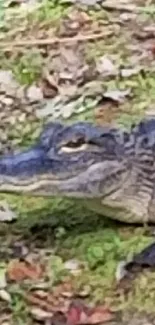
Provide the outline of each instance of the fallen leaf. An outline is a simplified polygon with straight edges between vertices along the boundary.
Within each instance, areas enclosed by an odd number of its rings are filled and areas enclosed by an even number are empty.
[[[0,70],[0,84],[3,84],[7,86],[12,86],[17,87],[18,85],[15,80],[13,74],[10,70]]]
[[[129,77],[135,75],[136,75],[141,71],[141,67],[137,67],[133,68],[127,69],[122,69],[120,72],[122,77]]]
[[[11,322],[12,318],[12,315],[7,311],[5,312],[0,314],[0,324],[3,325],[10,325],[12,321]]]
[[[5,290],[4,289],[0,289],[0,299],[1,299],[5,301],[10,303],[11,301],[11,297],[9,293]]]
[[[155,111],[152,107],[152,109],[149,109],[145,111],[145,115],[148,116],[150,117],[148,118],[155,118]]]
[[[68,17],[74,21],[75,20],[77,20],[82,26],[86,24],[86,23],[90,23],[92,20],[90,16],[84,11],[79,10],[77,9],[73,9],[68,15]]]
[[[13,98],[9,97],[8,97],[1,95],[0,98],[0,102],[7,106],[11,106],[13,103]]]
[[[59,286],[58,284],[54,290],[53,295],[54,297],[58,297],[62,296],[68,298],[69,298],[73,297],[74,293],[74,287],[72,282],[70,281],[72,280],[67,280],[69,281],[66,281],[62,283]]]
[[[27,96],[28,100],[32,103],[34,102],[38,102],[43,100],[43,94],[40,88],[34,85],[31,85],[27,90]]]
[[[95,324],[99,324],[113,319],[114,317],[113,313],[107,307],[103,306],[98,306],[93,308],[86,306],[83,302],[83,301],[78,300],[80,301],[75,300],[77,301],[72,302],[69,308],[67,315],[67,320],[68,324],[73,325]]]
[[[0,201],[0,222],[10,222],[17,219],[17,215],[12,211],[6,201]]]
[[[105,55],[101,57],[100,57],[96,64],[96,68],[99,73],[104,77],[105,76],[116,76],[118,74],[118,70],[117,68],[112,61],[111,58],[106,55]]]
[[[79,274],[81,271],[80,264],[78,260],[77,260],[71,259],[73,260],[69,260],[64,263],[64,265],[65,269],[69,270],[72,274]]]
[[[63,312],[67,312],[68,308],[70,304],[70,301],[73,297],[75,293],[74,285],[72,281],[72,278],[66,276],[66,280],[58,285],[54,287],[53,287],[51,292],[47,292],[47,290],[34,290],[26,296],[26,300],[32,305],[37,306],[37,307],[50,312],[56,312],[58,311]]]
[[[41,321],[45,321],[47,319],[51,319],[53,315],[53,313],[52,312],[48,312],[41,309],[37,307],[34,307],[30,309],[30,312],[31,314],[36,320]]]
[[[10,262],[7,269],[7,277],[12,281],[17,281],[15,282],[21,281],[25,279],[29,279],[34,280],[39,279],[42,277],[43,273],[43,268],[38,264],[31,264],[27,262],[23,261],[23,262],[18,260],[14,260]]]
[[[71,325],[78,324],[80,323],[81,317],[81,308],[76,307],[78,306],[71,305],[68,312],[67,313],[67,323]]]
[[[80,30],[81,25],[78,15],[79,17],[80,12],[77,10],[71,10],[68,15],[66,15],[59,26],[58,30],[57,31],[58,36],[65,37],[71,37],[76,35]]]
[[[138,8],[137,8],[136,4],[128,3],[130,4],[126,3],[124,4],[120,2],[118,3],[117,1],[113,1],[107,0],[108,1],[103,1],[102,6],[104,9],[112,11],[128,12],[132,12],[137,13]]]
[[[94,111],[95,121],[96,121],[98,125],[112,124],[115,119],[116,119],[118,114],[120,113],[120,108],[119,110],[118,104],[117,102],[113,102],[109,99],[107,100],[103,99],[104,104],[98,104],[100,105],[96,107]]]
[[[0,289],[2,289],[6,288],[7,284],[6,277],[6,269],[1,267],[0,267]]]
[[[68,0],[69,2],[74,3],[79,3],[86,6],[92,6],[98,3],[100,0]]]
[[[74,86],[72,87],[66,87],[66,90],[64,94],[61,90],[62,96],[57,96],[53,99],[48,99],[46,102],[44,107],[36,110],[36,114],[38,118],[47,117],[48,117],[51,119],[56,119],[60,117],[60,116],[64,118],[65,119],[69,118],[73,113],[77,114],[83,112],[88,106],[88,104],[86,108],[86,103],[85,103],[81,100],[81,96],[79,99],[68,102],[64,99],[64,97],[68,97],[69,93],[69,89],[71,88],[71,91],[75,92],[75,88]],[[70,96],[74,95],[71,92],[70,91]],[[93,107],[93,102],[92,105]]]
[[[55,76],[57,85],[62,88],[64,86],[68,84],[72,85],[76,85],[78,83],[84,82],[86,74],[89,70],[89,66],[86,62],[84,52],[84,47],[81,43],[79,46],[76,42],[75,44],[64,46],[61,45],[59,52],[59,55],[56,55],[50,59],[47,63],[47,69],[49,73]]]
[[[51,312],[53,313],[54,311],[52,304],[47,301],[47,297],[42,297],[42,294],[40,297],[38,292],[34,292],[32,293],[31,293],[27,295],[25,296],[27,297],[25,297],[27,301],[32,305],[30,306],[34,306],[40,309],[42,309],[46,311]]]
[[[25,296],[25,298],[31,306],[31,311],[33,314],[34,318],[38,319],[45,318],[49,316],[53,315],[51,320],[52,324],[59,325],[57,324],[76,325],[95,324],[99,324],[114,318],[114,314],[105,305],[101,306],[91,307],[84,303],[83,299],[78,298],[78,292],[76,293],[73,288],[72,282],[68,280],[68,282],[65,282],[53,288],[51,292],[44,292],[43,290],[39,290],[33,291]],[[90,287],[89,290],[90,293]]]
[[[56,96],[58,92],[58,88],[56,87],[54,83],[53,84],[52,86],[51,81],[50,83],[47,79],[43,78],[40,82],[39,85],[42,91],[44,98],[52,98]]]
[[[44,118],[50,116],[52,116],[56,118],[60,117],[61,113],[61,109],[62,105],[60,102],[60,98],[57,96],[53,99],[49,99],[46,101],[44,106],[40,108],[40,107],[36,110],[36,114],[37,118]]]
[[[99,307],[95,307],[91,312],[91,315],[87,317],[85,324],[98,324],[106,322],[112,320],[114,317],[114,315],[107,307],[103,306],[97,306]]]
[[[127,262],[126,261],[122,261],[118,264],[115,275],[116,279],[118,282],[124,278],[128,273],[125,267],[126,267]]]
[[[67,320],[65,314],[61,312],[58,312],[54,313],[54,314],[52,318],[52,322],[49,322],[51,323],[47,325],[68,325],[67,322]]]
[[[73,299],[70,304],[67,313],[67,322],[71,325],[81,324],[81,320],[87,319],[86,318],[89,311],[89,307],[86,305],[84,303],[82,299]]]
[[[66,98],[70,99],[76,97],[77,91],[77,87],[74,85],[68,84],[70,85],[65,85],[65,87],[60,87],[59,90],[59,94],[63,97],[61,98]],[[72,103],[69,103],[66,105],[70,104]]]
[[[125,12],[120,15],[120,19],[124,21],[128,21],[135,20],[137,18],[137,14],[135,13]]]
[[[85,298],[89,296],[91,292],[91,288],[90,285],[86,285],[78,292],[78,296],[81,298]]]
[[[104,93],[103,98],[108,98],[112,100],[120,103],[124,102],[125,98],[131,93],[131,89],[128,89],[124,90],[114,90],[108,91]]]

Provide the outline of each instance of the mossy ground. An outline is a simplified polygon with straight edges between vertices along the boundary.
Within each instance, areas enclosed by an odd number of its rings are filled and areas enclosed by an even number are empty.
[[[83,275],[78,278],[77,285],[87,284],[91,286],[91,299],[97,302],[106,301],[110,303],[116,310],[130,311],[134,310],[139,311],[154,312],[155,286],[155,273],[149,272],[141,273],[133,282],[130,291],[127,296],[123,294],[116,294],[116,284],[115,275],[117,264],[128,256],[131,256],[142,249],[148,244],[152,242],[153,238],[148,236],[146,227],[132,226],[124,225],[105,218],[87,210],[79,202],[60,199],[48,199],[27,197],[7,196],[3,195],[1,199],[6,199],[19,216],[18,221],[10,226],[2,225],[0,242],[8,242],[8,238],[13,238],[15,233],[24,238],[24,236],[29,237],[31,241],[39,236],[40,244],[50,249],[55,245],[58,254],[64,258],[76,258],[88,262],[89,268]],[[113,89],[117,88],[121,89],[132,88],[133,98],[124,102],[118,112],[116,119],[121,125],[127,126],[134,122],[142,117],[147,109],[155,103],[155,72],[147,67],[146,63],[146,71],[129,78],[123,78],[117,77],[105,82],[106,89]],[[26,54],[18,55],[14,55],[9,62],[3,54],[1,64],[2,68],[11,68],[18,80],[22,83],[30,84],[41,74],[42,59],[37,49],[31,51],[30,49]],[[86,52],[89,61],[92,57],[97,57],[106,53],[116,53],[122,65],[126,63],[131,54],[126,45],[132,38],[132,29],[130,25],[129,26],[120,28],[119,37],[115,35],[108,40],[98,41],[88,45]],[[69,7],[56,3],[52,5],[48,1],[41,9],[28,16],[28,26],[32,20],[35,24],[47,26],[52,19],[57,23],[67,11]],[[16,324],[25,324],[24,320],[27,314],[26,307],[21,298],[18,297],[18,293],[14,293],[13,313],[16,320]],[[91,10],[90,13],[94,20],[103,20],[109,24],[114,14],[105,11]],[[144,24],[149,21],[151,23],[154,18],[154,11],[149,9],[147,13],[142,12],[139,16],[139,20]],[[94,120],[94,111],[87,111],[82,115],[77,116],[73,119],[88,120]],[[23,137],[23,146],[27,145],[33,140],[28,133],[21,132],[21,137]],[[31,228],[37,226],[36,231],[32,236]],[[3,27],[7,34],[10,27]],[[61,236],[62,227],[64,231]],[[36,52],[38,53],[36,61]]]

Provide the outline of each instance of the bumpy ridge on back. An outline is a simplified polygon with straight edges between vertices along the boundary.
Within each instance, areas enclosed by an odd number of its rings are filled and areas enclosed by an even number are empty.
[[[125,145],[125,150],[130,160],[131,155],[133,158],[133,164],[134,168],[137,168],[138,172],[138,177],[135,182],[141,190],[140,191],[141,195],[150,194],[150,200],[153,192],[154,192],[155,176],[155,119],[144,119],[139,123],[135,126],[131,126],[130,139]]]

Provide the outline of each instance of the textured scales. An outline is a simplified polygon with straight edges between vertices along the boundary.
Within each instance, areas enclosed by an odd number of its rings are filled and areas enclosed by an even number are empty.
[[[128,132],[118,128],[95,126],[89,123],[82,122],[73,124],[68,126],[58,123],[49,123],[44,129],[35,145],[26,151],[13,155],[0,158],[0,192],[12,192],[28,194],[36,196],[59,196],[75,198],[79,199],[91,209],[106,216],[129,223],[145,223],[150,221],[155,223],[155,119],[141,121]]]

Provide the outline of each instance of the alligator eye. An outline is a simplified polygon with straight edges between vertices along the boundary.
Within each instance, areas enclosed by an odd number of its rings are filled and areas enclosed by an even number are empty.
[[[89,145],[85,143],[78,145],[80,144],[76,145],[78,144],[71,144],[71,142],[68,146],[68,144],[63,146],[63,148],[62,146],[60,150],[61,152],[70,153],[75,152],[82,151],[86,150],[88,146]]]
[[[73,141],[75,140],[70,141],[64,145],[67,147],[70,148],[78,148],[82,146],[84,143],[85,145],[85,142],[83,138],[80,138],[80,139]]]
[[[99,150],[99,147],[97,145],[92,142],[88,142],[88,143],[83,139],[79,139],[76,141],[70,141],[62,146],[59,152],[71,153],[83,151],[91,151],[91,152],[95,151],[95,152]]]
[[[68,143],[63,143],[60,150],[62,152],[69,152],[80,151],[85,149],[87,145],[85,142],[84,138],[77,138],[79,139],[74,139],[70,141],[66,142]]]

